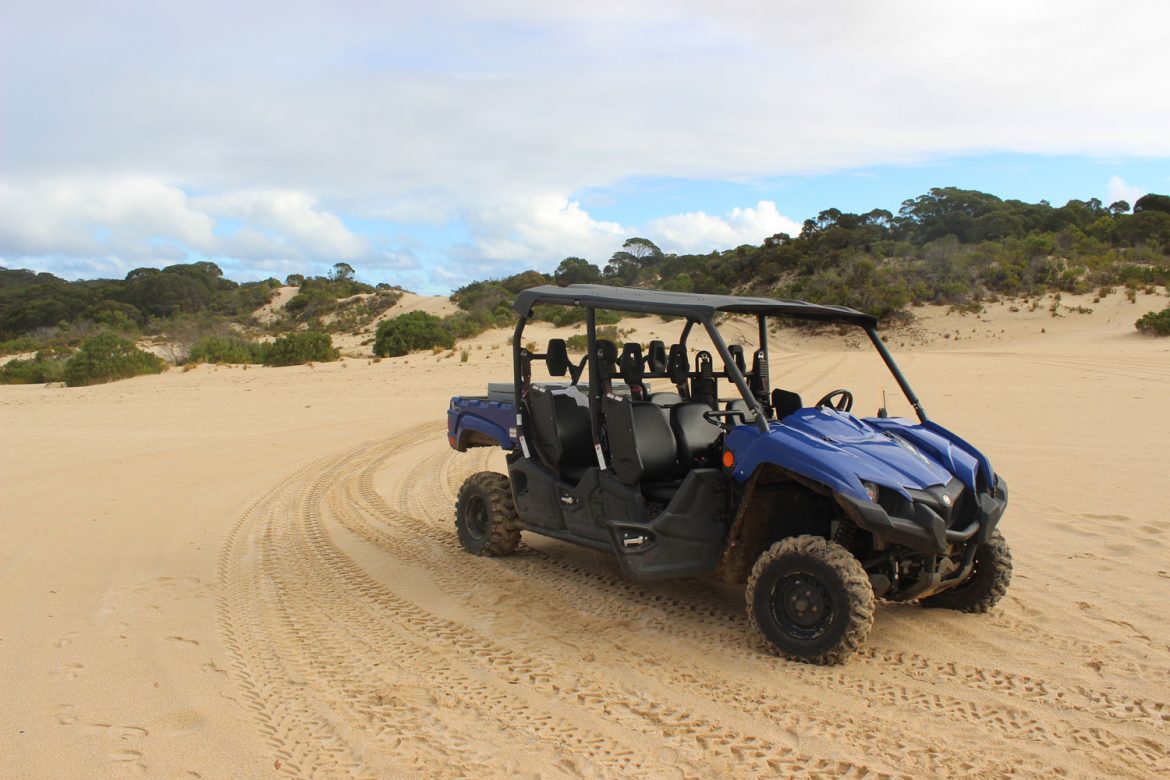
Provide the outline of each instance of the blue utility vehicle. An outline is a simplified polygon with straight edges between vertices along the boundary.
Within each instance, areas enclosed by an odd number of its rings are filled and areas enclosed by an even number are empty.
[[[614,553],[626,576],[642,580],[709,575],[745,586],[749,620],[772,650],[792,659],[823,664],[840,662],[863,644],[872,625],[875,597],[972,612],[986,612],[1003,596],[1011,578],[1011,553],[997,526],[1007,504],[1007,486],[986,457],[966,441],[931,420],[880,338],[874,317],[849,308],[752,297],[689,294],[594,285],[540,286],[519,293],[514,305],[519,316],[513,340],[513,383],[490,387],[488,397],[453,397],[449,410],[449,442],[456,450],[493,445],[507,450],[508,475],[482,471],[468,478],[459,492],[455,523],[462,546],[473,554],[499,556],[513,552],[523,530]],[[918,418],[855,417],[851,390],[835,388],[809,406],[794,391],[772,386],[769,355],[769,321],[777,318],[859,328],[866,333]],[[586,318],[587,350],[572,357],[563,339],[550,340],[543,354],[525,349],[524,328],[537,304],[582,307]],[[654,314],[674,318],[680,328],[677,343],[615,343],[597,337],[596,311]],[[749,361],[741,344],[727,345],[718,325],[728,314],[752,317],[758,341]],[[696,326],[705,332],[716,354],[687,347]],[[534,368],[550,377],[533,379]]]

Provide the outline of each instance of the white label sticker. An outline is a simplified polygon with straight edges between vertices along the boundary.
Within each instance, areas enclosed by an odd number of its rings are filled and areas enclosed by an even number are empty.
[[[530,459],[530,453],[524,436],[520,436],[519,438],[521,446],[525,459]]]
[[[595,444],[595,450],[598,463],[601,470],[606,470],[606,463],[603,455],[602,450],[599,444]]]

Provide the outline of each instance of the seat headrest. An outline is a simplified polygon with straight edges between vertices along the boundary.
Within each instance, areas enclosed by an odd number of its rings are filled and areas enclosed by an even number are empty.
[[[642,349],[640,343],[629,342],[624,344],[620,360],[620,373],[627,384],[632,387],[642,384],[644,372],[642,356]]]
[[[667,368],[667,356],[664,342],[660,340],[653,340],[648,344],[647,357],[647,367],[651,373],[661,374],[666,372]]]
[[[708,351],[704,350],[697,353],[696,358],[696,367],[699,374],[704,378],[711,377],[713,373],[713,362],[711,354]]]
[[[596,340],[597,357],[604,363],[611,365],[616,363],[618,359],[618,353],[616,345],[612,341],[601,339]]]
[[[672,382],[677,385],[687,382],[690,371],[689,359],[685,346],[678,344],[674,344],[670,346],[666,369]]]
[[[752,373],[759,377],[766,376],[768,372],[767,367],[767,362],[764,350],[760,349],[753,354]]]
[[[739,370],[741,374],[746,372],[746,366],[743,347],[737,344],[733,344],[727,348],[736,366]],[[730,374],[730,366],[725,366],[725,370]]]
[[[567,346],[564,339],[550,339],[547,349],[545,359],[547,369],[550,375],[560,377],[565,375],[568,371],[571,365],[568,354]]]

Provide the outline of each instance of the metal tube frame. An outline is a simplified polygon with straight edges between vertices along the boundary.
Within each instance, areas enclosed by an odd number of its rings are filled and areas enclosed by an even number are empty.
[[[926,412],[918,398],[895,362],[893,357],[877,333],[875,328],[865,328],[867,334],[900,387],[908,401],[915,411],[921,423],[929,422]]]
[[[703,321],[704,327],[725,364],[728,376],[734,383],[744,399],[756,415],[756,425],[761,432],[767,433],[769,429],[766,416],[758,401],[748,387],[745,379],[732,357],[724,340],[712,321]]]

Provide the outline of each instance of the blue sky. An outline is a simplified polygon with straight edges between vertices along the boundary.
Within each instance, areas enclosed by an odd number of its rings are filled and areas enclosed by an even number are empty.
[[[1161,81],[1170,68],[1170,6],[1144,0],[1114,6],[1080,0],[1057,3],[979,2],[592,2],[587,5],[504,0],[495,3],[205,2],[197,5],[6,1],[0,11],[0,265],[49,271],[69,278],[116,277],[135,267],[211,258],[238,280],[323,272],[339,259],[352,263],[362,278],[438,293],[474,279],[530,268],[549,270],[571,254],[602,264],[631,235],[647,236],[669,251],[702,252],[758,242],[830,207],[851,211],[888,208],[937,186],[961,186],[1028,201],[1099,198],[1106,203],[1170,189],[1170,101]]]

